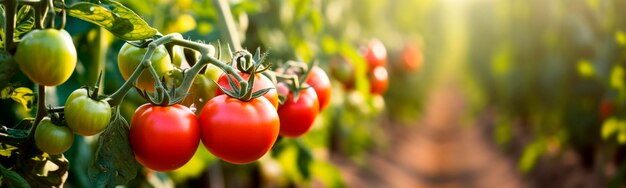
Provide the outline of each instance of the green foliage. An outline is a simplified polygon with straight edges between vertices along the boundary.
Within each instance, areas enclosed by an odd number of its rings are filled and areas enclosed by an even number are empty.
[[[17,173],[8,169],[7,170],[4,166],[0,165],[0,173],[2,176],[2,180],[6,181],[9,186],[14,187],[25,188],[30,187],[30,186],[26,180],[21,176]]]
[[[10,86],[3,88],[0,92],[0,99],[9,99],[9,98],[20,104],[26,109],[30,111],[32,108],[34,100],[35,95],[31,89],[25,87],[21,87],[15,88],[14,88]]]
[[[103,0],[101,4],[97,4],[86,2],[79,2],[72,5],[67,9],[69,15],[98,25],[108,30],[113,34],[121,39],[130,41],[135,40],[144,40],[157,34],[157,30],[151,27],[142,19],[131,10],[125,7],[120,3],[115,1]]]
[[[111,122],[102,134],[101,133],[93,164],[88,171],[91,180],[94,187],[114,187],[118,185],[123,185],[135,178],[139,164],[134,158],[134,154],[128,141],[129,139],[129,125],[127,121],[119,115],[119,111],[116,107]]]

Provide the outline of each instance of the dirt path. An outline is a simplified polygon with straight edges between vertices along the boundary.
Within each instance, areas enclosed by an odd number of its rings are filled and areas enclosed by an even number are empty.
[[[426,107],[424,119],[414,126],[385,125],[389,127],[392,146],[387,152],[375,152],[368,156],[369,165],[368,169],[358,168],[346,160],[335,158],[335,164],[339,164],[348,187],[498,187],[502,188],[511,187],[528,187],[523,184],[512,163],[499,153],[497,149],[490,145],[481,129],[480,125],[469,125],[462,121],[463,100],[457,88],[452,85],[438,87],[433,91]]]

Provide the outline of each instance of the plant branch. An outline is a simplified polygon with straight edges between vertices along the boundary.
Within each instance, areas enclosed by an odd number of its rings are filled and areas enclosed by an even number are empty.
[[[235,48],[235,51],[239,51],[242,50],[241,43],[234,19],[233,19],[229,4],[226,0],[213,0],[214,5],[217,9],[219,13],[218,14],[220,24],[225,27],[219,27],[221,31],[223,37],[229,44]]]

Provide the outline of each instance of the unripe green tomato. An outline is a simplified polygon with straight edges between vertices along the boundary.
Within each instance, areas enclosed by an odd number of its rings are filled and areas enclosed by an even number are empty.
[[[217,86],[214,81],[216,81],[219,77],[222,72],[219,68],[211,64],[210,63],[207,67],[205,74],[201,74],[197,75],[195,79],[188,95],[182,102],[183,105],[190,106],[192,103],[196,105],[197,113],[198,115],[201,110],[207,102],[215,96],[216,92]]]
[[[134,71],[141,62],[148,48],[139,48],[132,45],[128,43],[125,43],[120,50],[118,57],[118,67],[124,79],[127,81]],[[153,55],[150,60],[153,66],[156,71],[159,78],[160,78],[166,75],[166,73],[174,68],[171,62],[170,57],[167,51],[163,45],[159,45],[155,50]],[[154,84],[155,82],[152,75],[149,70],[150,69],[145,69],[140,76],[135,86],[140,89],[144,89],[150,92],[154,91]]]
[[[64,126],[60,126],[53,124],[49,117],[44,117],[41,121],[36,128],[34,137],[35,143],[40,150],[47,153],[51,155],[55,155],[60,154],[66,151],[70,148],[73,143],[74,136],[72,132],[69,128]]]
[[[109,104],[105,101],[98,101],[94,100],[89,97],[86,89],[78,89],[71,93],[66,102],[65,105],[64,113],[67,124],[74,132],[83,136],[91,136],[101,132],[107,127],[110,122],[112,112]]]
[[[38,84],[48,86],[57,86],[67,81],[72,74],[76,66],[77,58],[76,50],[71,37],[66,30],[46,29],[44,30],[33,30],[24,36],[18,45],[14,58],[20,69],[29,79]]]

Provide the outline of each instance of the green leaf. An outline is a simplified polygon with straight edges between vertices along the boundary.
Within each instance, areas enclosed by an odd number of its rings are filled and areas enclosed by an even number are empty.
[[[127,121],[119,115],[119,109],[115,108],[115,113],[110,124],[100,136],[98,146],[93,164],[88,168],[88,173],[94,187],[114,187],[118,185],[123,185],[137,176],[137,170],[139,166],[138,162],[135,160],[133,152],[129,143],[129,125]]]
[[[31,89],[24,87],[14,88],[10,86],[3,88],[0,95],[0,98],[5,99],[9,98],[23,105],[26,110],[30,111],[33,105],[35,95]]]
[[[326,161],[319,160],[315,160],[311,165],[311,170],[314,175],[314,177],[320,180],[324,185],[324,187],[342,188],[346,186],[342,178],[342,176],[338,168],[337,168],[328,162]]]
[[[68,15],[90,22],[105,28],[106,29],[116,36],[124,40],[130,41],[135,40],[141,40],[149,38],[157,34],[157,30],[151,27],[140,17],[132,11],[118,2],[107,0],[102,0],[100,4],[96,4],[87,2],[79,2],[72,5],[67,9]]]
[[[605,120],[602,126],[601,131],[601,137],[605,140],[607,140],[608,139],[618,131],[619,131],[619,126],[620,122],[616,119],[614,118],[610,118],[606,120]]]
[[[30,186],[26,180],[16,172],[10,170],[5,168],[4,166],[0,165],[0,171],[2,175],[3,179],[2,180],[8,182],[6,183],[10,186],[8,187],[16,187],[23,188],[30,187]]]
[[[16,18],[16,25],[15,29],[14,34],[15,39],[19,39],[20,35],[24,33],[29,32],[34,26],[34,18],[32,15],[30,6],[22,6],[18,11]]]
[[[310,179],[311,175],[310,164],[312,163],[313,157],[311,152],[310,149],[303,145],[302,142],[298,141],[297,143],[298,149],[297,162],[297,166],[298,170],[304,179]]]
[[[534,168],[535,165],[538,160],[545,151],[545,142],[542,140],[538,140],[526,146],[518,163],[518,169],[525,173],[527,173]]]

